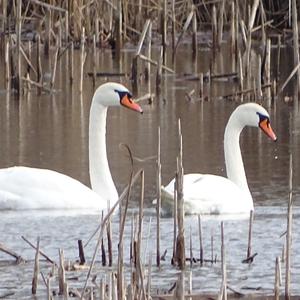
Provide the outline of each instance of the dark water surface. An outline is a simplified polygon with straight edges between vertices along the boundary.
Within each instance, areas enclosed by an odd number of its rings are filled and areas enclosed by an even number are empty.
[[[181,80],[183,73],[207,72],[209,68],[209,51],[200,52],[196,67],[188,57],[190,53],[187,45],[179,50],[176,66],[177,75],[164,75],[161,99],[151,104],[141,103],[145,114],[141,115],[122,109],[110,107],[108,115],[107,143],[110,166],[118,191],[122,191],[129,179],[130,167],[128,159],[119,148],[119,142],[127,143],[135,156],[142,158],[156,155],[158,125],[161,131],[162,182],[166,184],[174,177],[178,147],[177,130],[177,120],[181,119],[183,138],[184,166],[185,172],[197,172],[224,175],[223,136],[226,123],[231,113],[238,104],[234,101],[220,100],[219,96],[229,94],[234,90],[234,83],[226,81],[213,83],[211,93],[214,98],[210,101],[198,101],[199,82]],[[292,289],[294,293],[300,294],[300,277],[299,264],[300,252],[299,219],[300,183],[300,115],[297,105],[285,104],[281,97],[273,103],[263,103],[270,114],[272,126],[279,139],[275,144],[255,128],[248,128],[243,131],[240,142],[249,186],[254,198],[255,208],[253,251],[259,254],[251,266],[240,263],[246,257],[248,220],[227,220],[225,224],[229,284],[238,289],[245,287],[261,288],[258,292],[271,293],[274,285],[275,257],[281,254],[285,240],[279,236],[286,230],[286,211],[288,196],[289,164],[289,151],[293,154],[293,179],[295,207],[292,264]],[[89,185],[88,162],[88,119],[90,102],[94,91],[91,78],[85,75],[83,96],[79,96],[77,80],[79,75],[78,66],[73,89],[68,82],[67,64],[64,57],[58,64],[55,94],[37,96],[34,91],[18,100],[13,96],[0,91],[0,167],[22,165],[53,169],[71,176]],[[49,255],[57,259],[59,248],[64,248],[67,258],[73,260],[77,259],[77,239],[86,240],[96,227],[100,217],[94,212],[54,212],[33,211],[29,212],[0,212],[0,222],[1,242],[32,261],[35,252],[19,237],[23,234],[33,240],[40,236],[43,250]],[[32,264],[19,266],[0,267],[0,295],[8,290],[16,292],[19,298],[30,294]],[[172,251],[172,219],[165,218],[162,222],[162,249],[168,249],[167,259],[163,264],[161,271],[154,269],[152,284],[165,290],[171,287],[179,272],[169,264]],[[155,219],[151,201],[155,196],[155,159],[136,163],[135,168],[143,167],[145,171],[145,196],[146,206],[144,230],[145,241],[142,247],[146,247],[149,221],[152,217],[150,234],[151,240],[155,240]],[[219,290],[221,279],[221,265],[193,266],[193,290],[215,292]],[[123,52],[120,67],[117,61],[112,59],[111,51],[99,51],[99,72],[130,72],[132,51]],[[220,220],[208,217],[203,223],[205,235],[205,248],[210,256],[210,235],[214,232],[215,250],[220,258]],[[198,256],[199,248],[196,216],[189,216],[186,221],[186,233],[194,235],[194,255]],[[131,89],[131,80],[127,77],[98,78],[97,85],[109,80],[120,81]],[[220,64],[219,73],[231,72],[225,54]],[[148,92],[146,84],[141,80],[136,98]],[[150,252],[155,255],[155,245],[152,241],[145,252],[146,263]],[[187,101],[185,94],[195,89],[194,103]],[[129,222],[126,229],[126,246],[128,251],[130,228]],[[86,73],[92,70],[92,63],[88,58],[85,68]],[[132,210],[137,207],[137,197],[129,204]],[[92,256],[93,246],[86,250],[88,259]],[[290,72],[282,61],[282,74]],[[153,93],[155,90],[155,75],[151,75]],[[117,217],[115,217],[114,227],[117,238]],[[0,252],[0,259],[9,258]],[[84,274],[76,274],[84,280]],[[164,277],[164,286],[160,285]],[[46,71],[48,63],[44,62]]]

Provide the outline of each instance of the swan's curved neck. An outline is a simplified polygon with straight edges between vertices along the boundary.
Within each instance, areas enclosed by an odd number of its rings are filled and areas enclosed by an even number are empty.
[[[118,198],[118,196],[110,171],[107,158],[106,145],[106,123],[107,107],[104,106],[96,102],[93,97],[90,111],[89,124],[89,168],[91,185],[93,190],[101,196],[104,200],[109,200],[111,204],[115,202]]]
[[[244,126],[241,125],[238,118],[233,113],[228,122],[225,130],[224,141],[224,149],[226,169],[227,177],[238,186],[250,195],[243,163],[239,142],[240,134]]]

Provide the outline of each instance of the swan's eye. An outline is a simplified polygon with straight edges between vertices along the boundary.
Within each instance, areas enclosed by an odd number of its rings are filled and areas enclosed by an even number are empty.
[[[268,128],[270,124],[269,117],[258,112],[257,111],[257,115],[259,116],[259,124],[262,124],[260,123],[265,122]]]
[[[127,96],[129,101],[131,101],[132,103],[131,97],[132,99],[132,95],[127,91],[121,91],[115,90],[115,92],[119,95],[120,101],[125,97],[123,96]]]

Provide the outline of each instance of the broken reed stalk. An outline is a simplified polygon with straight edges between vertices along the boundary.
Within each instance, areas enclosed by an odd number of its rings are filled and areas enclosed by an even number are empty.
[[[257,77],[257,96],[259,103],[262,99],[262,95],[261,74],[261,66],[262,64],[261,59],[261,55],[258,55],[258,65],[257,72],[258,70]]]
[[[177,182],[177,204],[178,232],[176,244],[176,261],[180,269],[183,270],[185,266],[185,249],[184,226],[184,206],[183,183],[183,174],[184,174],[182,162],[183,155],[182,154],[182,140],[181,123],[179,118],[178,123],[179,146],[179,153],[177,161],[177,175],[178,173]]]
[[[21,93],[22,86],[21,61],[21,40],[22,22],[21,18],[22,10],[22,0],[17,0],[17,8],[16,27],[16,39],[17,37],[16,45],[16,61],[17,59],[16,68],[16,72],[15,77],[16,75],[15,82],[15,87],[17,91],[17,94],[20,95]]]
[[[82,240],[78,240],[79,257],[79,263],[80,265],[84,265],[86,261],[85,258],[83,246]]]
[[[22,258],[23,257],[12,250],[6,247],[4,244],[0,243],[0,251],[4,252],[5,253],[10,255],[15,258],[17,263],[25,262],[26,261]]]
[[[69,283],[65,282],[64,287],[64,292],[63,297],[64,295],[64,300],[68,300],[69,298],[68,299],[69,293],[69,289],[68,284]],[[92,294],[90,298],[92,300],[93,300]],[[92,287],[91,288],[92,290]]]
[[[225,0],[222,0],[221,5],[219,18],[218,29],[218,41],[217,39],[218,45],[217,43],[218,49],[220,49],[222,41],[223,33],[224,14],[225,8]]]
[[[131,194],[130,193],[131,189],[129,189],[124,206],[124,210],[120,209],[120,211],[122,211],[120,227],[119,239],[118,248],[118,253],[117,274],[117,296],[118,300],[123,300],[124,295],[124,287],[123,268],[124,270],[123,245],[124,235],[125,223],[127,215],[129,200]],[[132,173],[131,176],[132,178]]]
[[[243,65],[240,51],[238,51],[238,58],[239,74],[239,85],[241,94],[240,99],[241,102],[243,102],[243,95],[242,91],[244,90],[244,82]]]
[[[151,59],[145,56],[146,55],[139,54],[139,58],[146,61],[155,66],[158,66],[158,62]],[[164,65],[162,65],[161,68],[166,71],[172,74],[176,73],[175,72],[174,70]]]
[[[265,66],[266,70],[266,84],[271,84],[271,40],[269,39],[267,39],[266,56],[266,62]],[[271,85],[270,87],[266,89],[266,95],[267,101],[270,105],[271,97]]]
[[[251,69],[250,65],[251,59],[251,52],[252,38],[251,31],[248,32],[247,41],[245,55],[246,59],[245,66],[245,72],[246,84],[246,88],[250,88],[251,84],[250,79],[251,81]]]
[[[101,243],[101,254],[102,266],[106,266],[106,256],[104,242],[104,238],[102,238]],[[102,210],[101,219],[101,223],[103,219],[103,212]]]
[[[203,100],[204,98],[204,77],[202,71],[199,76],[200,84],[199,94],[200,100]]]
[[[135,82],[137,82],[138,78],[138,73],[139,75],[138,68],[138,59],[142,49],[146,35],[148,31],[151,20],[149,19],[147,19],[144,25],[143,30],[140,37],[136,50],[135,54],[132,61],[132,80]],[[151,44],[151,41],[150,42]]]
[[[281,257],[276,257],[275,268],[275,277],[274,292],[274,296],[275,300],[279,300],[280,294],[281,276],[280,258]]]
[[[171,26],[172,26],[171,32],[172,30],[172,50],[173,56],[175,51],[176,37],[176,23],[175,6],[175,0],[172,0],[171,3],[171,18],[172,22]],[[173,62],[174,64],[174,59]]]
[[[215,5],[213,5],[212,12],[212,43],[213,61],[215,58],[215,54],[217,47],[217,16],[216,9]]]
[[[166,65],[166,59],[167,49],[166,51],[167,45],[167,23],[168,19],[167,0],[161,0],[163,1],[162,18],[162,41],[163,55],[162,64]]]
[[[251,251],[252,237],[252,231],[253,225],[254,213],[252,209],[250,212],[249,224],[248,239],[247,256],[246,258],[248,259],[251,255]]]
[[[83,72],[86,55],[85,50],[85,29],[83,26],[81,38],[80,53],[80,71],[79,88],[79,93],[82,94],[83,88]]]
[[[189,272],[188,283],[188,294],[191,295],[192,295],[192,271]],[[192,296],[191,296],[186,299],[191,300],[192,300]]]
[[[65,291],[65,275],[64,258],[64,253],[63,249],[59,249],[59,267],[58,271],[59,289],[59,295],[64,295]]]
[[[193,262],[193,251],[192,236],[192,229],[190,225],[190,265],[192,268]]]
[[[177,229],[177,207],[178,203],[177,198],[177,181],[178,181],[177,177],[178,177],[176,172],[176,177],[174,183],[174,200],[173,217],[173,253],[171,263],[173,265],[177,264],[176,263],[176,247]]]
[[[197,19],[196,8],[193,4],[192,8],[193,12],[192,27],[192,46],[193,58],[195,59],[197,56],[198,49],[197,36]]]
[[[150,298],[151,290],[151,279],[152,273],[151,275],[152,271],[152,254],[151,250],[149,254],[148,271],[147,285],[146,287],[148,299],[152,299]]]
[[[50,84],[50,88],[53,89],[54,85],[56,72],[57,62],[59,50],[59,47],[57,46],[55,51],[53,65],[52,71],[52,75]]]
[[[130,265],[132,270],[131,271],[131,285],[134,286],[135,286],[135,269],[134,271],[135,263],[135,256],[134,258],[135,252],[135,247],[134,230],[134,215],[132,215],[131,222],[131,232],[130,234],[131,238],[130,245]]]
[[[40,255],[44,257],[46,260],[52,264],[55,264],[54,260],[53,260],[46,255],[43,251],[39,249],[39,251]],[[36,246],[31,243],[28,239],[23,236],[21,236],[22,239],[29,244],[32,248],[36,249]]]
[[[148,60],[145,65],[145,79],[147,83],[148,87],[147,89],[150,96],[148,103],[151,104],[153,103],[154,94],[151,93],[151,64]],[[150,22],[149,27],[147,34],[146,47],[146,55],[149,57],[151,57],[151,52],[152,46],[151,48],[152,32],[152,22]]]
[[[156,237],[156,264],[159,268],[160,264],[160,227],[161,207],[161,161],[160,157],[161,153],[161,148],[160,127],[158,127],[158,139],[157,158],[157,194],[156,213],[157,224]]]
[[[37,36],[37,52],[36,56],[37,60],[37,78],[36,80],[38,84],[42,85],[42,72],[41,55],[41,39],[39,33]],[[41,88],[38,88],[38,94],[42,93],[41,92]]]
[[[8,91],[10,90],[10,64],[9,60],[10,54],[10,43],[8,38],[5,38],[5,80],[6,84],[5,84],[7,92]]]
[[[254,24],[255,19],[257,12],[258,6],[260,2],[260,0],[254,0],[253,3],[253,4],[250,17],[249,22],[248,30],[251,31],[252,31]]]
[[[159,95],[161,94],[161,87],[162,75],[162,71],[163,55],[163,48],[161,45],[160,49],[160,53],[157,64],[156,82],[156,94]]]
[[[123,36],[122,25],[123,23],[122,18],[123,20],[122,11],[122,0],[118,0],[117,3],[117,13],[115,14],[116,18],[115,22],[116,26],[116,52],[119,57],[120,55],[120,53],[123,46]]]
[[[97,70],[96,72],[97,62],[97,52],[96,41],[96,37],[94,33],[93,38],[93,86],[95,87],[96,78],[96,74]]]
[[[278,35],[277,50],[277,56],[276,71],[276,77],[277,81],[279,80],[280,72],[280,65],[281,49],[281,35]]]
[[[37,291],[38,282],[39,268],[39,251],[40,243],[40,239],[38,236],[37,241],[36,252],[35,256],[34,271],[32,282],[32,294],[35,295]]]
[[[292,217],[293,201],[292,196],[293,190],[292,192],[293,184],[292,185],[293,177],[293,169],[292,158],[292,154],[290,154],[289,169],[289,197],[288,201],[287,220],[287,224],[286,245],[286,259],[285,264],[286,262],[285,283],[285,299],[290,299],[290,275],[291,269],[290,271],[291,263],[291,255],[292,233]]]
[[[215,263],[214,262],[214,235],[213,230],[212,228],[211,235],[211,264]]]
[[[22,47],[20,49],[21,53],[27,64],[27,72],[29,75],[30,71],[31,69],[35,74],[36,76],[37,72],[36,69],[34,67],[31,62],[31,55],[32,57],[31,50],[31,43],[29,40],[28,45],[28,57]]]
[[[70,48],[69,63],[69,77],[70,75],[69,80],[70,84],[72,85],[74,80],[74,44],[72,40]]]
[[[198,223],[199,233],[200,253],[200,263],[202,267],[203,264],[203,239],[202,230],[201,215],[198,215]]]
[[[145,49],[146,56],[150,58],[151,56],[151,48],[152,42],[151,44],[152,36],[152,22],[150,21],[146,36],[146,51]],[[147,83],[148,81],[148,93],[151,93],[150,74],[151,76],[151,63],[149,62],[148,61],[145,65],[145,79]]]
[[[282,93],[284,89],[291,79],[295,74],[295,73],[299,71],[297,70],[300,70],[300,62],[293,70],[286,80],[282,85],[280,89],[278,94]]]
[[[117,277],[117,285],[115,281],[116,281],[115,274],[113,271],[111,274],[111,298],[109,299],[115,300],[120,299],[119,296],[120,293],[124,294],[123,293],[123,288],[120,292],[118,289],[118,281],[119,281]],[[121,279],[122,283],[123,281],[123,276]]]
[[[184,25],[181,33],[178,39],[177,38],[177,42],[174,49],[173,56],[173,62],[175,61],[176,53],[178,47],[180,42],[181,42],[182,39],[190,24],[193,18],[194,12],[193,8],[192,10],[189,14]]]
[[[109,218],[107,224],[107,235],[108,253],[108,266],[111,267],[113,263],[113,258],[112,241],[112,233],[111,218]],[[110,201],[108,201],[108,211],[110,211]]]
[[[266,31],[265,29],[267,24],[266,23],[266,15],[262,1],[259,1],[259,9],[261,24],[261,44],[262,50],[265,47],[266,43]]]
[[[297,7],[297,2],[296,0],[292,0],[292,14],[293,32],[293,36],[294,62],[295,67],[300,62],[299,53],[299,40],[298,42],[299,35],[298,26]],[[300,93],[300,69],[298,69],[297,74],[298,93]]]
[[[236,29],[235,24],[236,26],[236,19],[237,17],[235,11],[235,1],[232,1],[231,4],[231,13],[230,32],[230,41],[231,51],[232,67],[233,65],[232,70],[233,72],[236,71],[236,55],[235,57],[236,51],[237,42],[236,37],[236,32],[235,34]]]
[[[51,16],[52,14],[50,8],[46,9],[45,24],[45,35],[46,35],[44,43],[44,55],[47,57],[49,57],[50,48],[51,40],[51,32],[52,28],[51,24],[52,24],[51,20]]]
[[[51,278],[49,275],[47,278],[47,300],[52,300],[51,285]]]
[[[140,198],[138,226],[137,250],[137,268],[139,276],[140,286],[139,284],[140,289],[140,293],[141,295],[142,293],[143,297],[142,299],[146,299],[146,292],[144,282],[144,277],[142,265],[141,252],[142,235],[143,227],[142,229],[143,219],[143,214],[144,194],[144,169],[141,173],[141,191]]]
[[[178,277],[176,284],[174,296],[174,299],[179,300],[184,300],[185,296],[185,292],[184,277],[184,273],[185,272],[181,271]]]
[[[224,223],[222,220],[221,225],[221,251],[222,269],[222,283],[220,292],[218,296],[218,300],[223,300],[221,299],[227,300],[227,282],[226,265],[226,261],[225,246],[224,227]]]
[[[100,300],[104,300],[106,299],[105,294],[105,284],[103,279],[101,279],[99,289],[99,294]]]

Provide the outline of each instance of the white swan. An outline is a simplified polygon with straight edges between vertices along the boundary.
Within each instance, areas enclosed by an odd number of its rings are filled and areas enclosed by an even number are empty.
[[[19,166],[2,169],[0,169],[0,210],[45,209],[88,208],[106,209],[108,199],[112,206],[118,199],[118,194],[114,185],[107,160],[106,145],[106,122],[107,108],[110,106],[124,106],[138,112],[143,112],[139,105],[132,101],[132,97],[129,91],[121,84],[108,82],[102,85],[95,91],[90,109],[89,128],[89,167],[92,190],[78,181],[68,176],[51,170],[34,168]]]
[[[240,214],[247,213],[253,209],[253,200],[250,192],[248,186],[241,154],[239,143],[240,133],[245,126],[252,126],[261,128],[274,142],[277,139],[270,125],[269,116],[268,112],[261,106],[255,103],[247,103],[237,107],[231,115],[227,124],[224,137],[224,149],[227,178],[220,176],[205,174],[185,174],[183,180],[183,192],[185,213],[190,214]],[[162,206],[166,214],[171,213],[173,208],[174,188],[174,178],[166,187],[162,187]]]

